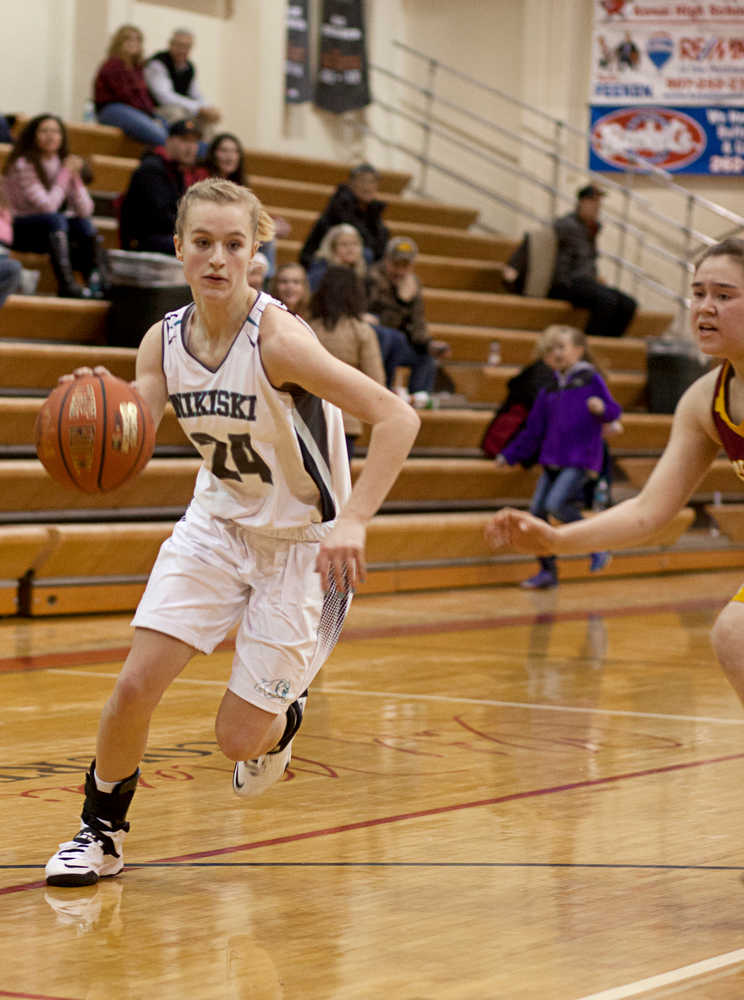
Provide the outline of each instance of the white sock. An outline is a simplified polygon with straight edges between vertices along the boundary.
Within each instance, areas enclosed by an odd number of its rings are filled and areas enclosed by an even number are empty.
[[[119,782],[115,781],[111,782],[100,779],[97,773],[94,770],[94,777],[97,789],[102,792],[107,793],[111,793]]]

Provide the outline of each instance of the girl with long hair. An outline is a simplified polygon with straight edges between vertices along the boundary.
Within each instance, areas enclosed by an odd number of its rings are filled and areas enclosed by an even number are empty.
[[[106,58],[97,71],[94,83],[94,99],[97,119],[100,123],[119,127],[130,137],[148,146],[158,146],[164,144],[168,135],[166,124],[155,115],[155,106],[146,84],[143,71],[144,59],[144,35],[136,25],[126,24],[118,28],[111,39]]]
[[[350,268],[333,266],[329,268],[311,298],[309,323],[326,349],[335,356],[384,386],[385,375],[378,342],[373,328],[362,319],[363,290],[356,274]],[[343,419],[349,459],[353,457],[356,440],[362,430],[362,422],[352,414],[344,412]]]
[[[4,167],[6,193],[13,215],[13,249],[22,252],[48,253],[57,279],[59,295],[65,297],[83,297],[87,292],[77,282],[74,271],[80,271],[88,282],[97,271],[100,286],[106,285],[106,266],[102,242],[92,221],[93,201],[82,180],[86,165],[80,157],[69,153],[66,130],[63,122],[55,115],[44,113],[30,120],[22,130]]]

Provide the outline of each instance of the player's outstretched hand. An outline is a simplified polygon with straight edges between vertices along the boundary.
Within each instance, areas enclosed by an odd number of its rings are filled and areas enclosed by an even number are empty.
[[[521,553],[530,554],[552,554],[555,550],[555,541],[556,531],[546,522],[526,512],[504,507],[486,526],[484,532],[487,543],[495,550],[505,547]]]
[[[366,534],[365,523],[354,518],[341,515],[338,519],[334,527],[327,537],[321,542],[315,568],[321,577],[323,587],[326,591],[333,581],[338,591],[346,590],[353,591],[359,582],[363,582],[366,578],[365,544]]]

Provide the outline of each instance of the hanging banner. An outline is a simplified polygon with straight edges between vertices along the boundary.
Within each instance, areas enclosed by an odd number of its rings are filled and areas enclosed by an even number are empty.
[[[311,87],[309,65],[308,0],[297,0],[288,4],[287,13],[287,30],[285,76],[285,103],[303,103],[311,98]]]
[[[591,79],[591,117],[590,168],[599,171],[643,169],[625,153],[632,153],[670,172],[737,174],[744,173],[744,2],[635,2],[631,0],[595,0]]]
[[[315,91],[315,103],[320,107],[336,113],[362,108],[370,103],[363,0],[324,0],[321,19],[317,81]]]

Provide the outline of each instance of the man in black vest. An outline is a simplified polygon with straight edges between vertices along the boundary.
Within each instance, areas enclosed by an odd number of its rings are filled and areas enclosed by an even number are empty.
[[[155,103],[157,114],[170,123],[187,118],[196,119],[206,137],[211,127],[220,121],[221,115],[218,109],[209,105],[201,92],[196,79],[196,70],[189,57],[195,39],[190,30],[179,28],[172,33],[168,49],[157,53],[148,60],[144,68],[145,80]]]

